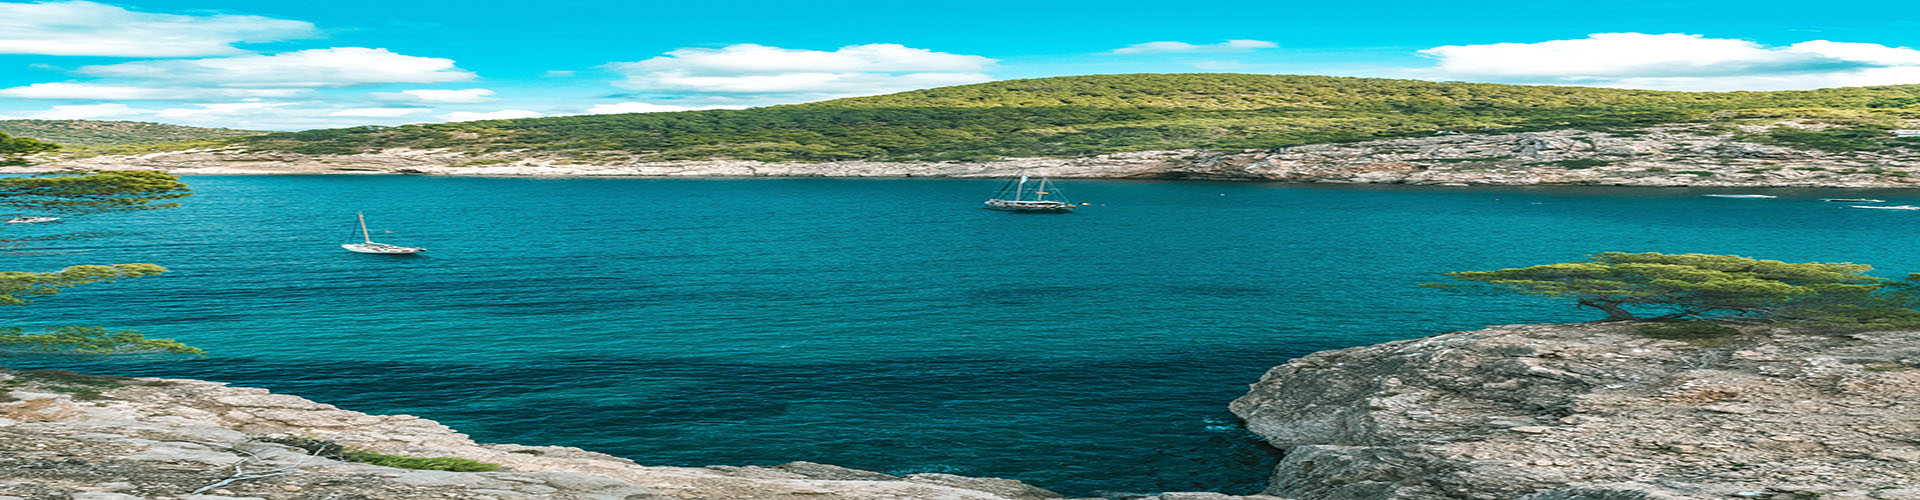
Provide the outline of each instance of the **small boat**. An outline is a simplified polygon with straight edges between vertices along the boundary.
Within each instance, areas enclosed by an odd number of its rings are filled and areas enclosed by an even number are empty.
[[[1754,194],[1705,194],[1706,197],[1726,198],[1745,199],[1771,199],[1776,198],[1778,196]]]
[[[1920,210],[1920,207],[1909,205],[1877,206],[1854,205],[1849,208],[1864,209],[1889,210]]]
[[[364,214],[358,214],[360,228],[363,235],[363,243],[352,243],[340,245],[345,249],[354,253],[401,255],[414,254],[425,252],[425,248],[414,248],[374,242],[370,239],[370,235],[365,223]]]
[[[6,220],[8,224],[29,224],[50,222],[54,222],[61,219],[57,217],[17,217]]]
[[[1018,179],[1008,181],[992,198],[984,202],[986,209],[1021,212],[1061,213],[1070,211],[1077,206],[1066,200],[1046,177],[1034,183],[1032,188],[1028,189],[1029,177],[1023,174]]]
[[[1822,199],[1822,201],[1827,202],[1854,203],[1882,203],[1886,200],[1861,198],[1840,198],[1838,199]]]

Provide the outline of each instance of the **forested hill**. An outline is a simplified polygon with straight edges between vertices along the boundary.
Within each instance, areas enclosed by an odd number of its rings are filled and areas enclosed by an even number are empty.
[[[1895,128],[1905,119],[1920,118],[1920,85],[1832,89],[1811,91],[1699,93],[1329,77],[1225,74],[1132,74],[1016,80],[758,109],[562,117],[305,131],[232,139],[246,149],[341,154],[400,147],[590,155],[613,153],[658,160],[730,158],[775,161],[818,161],[851,159],[960,160],[1026,156],[1071,156],[1141,150],[1266,148],[1376,138],[1430,135],[1444,131],[1535,130],[1570,128],[1622,129],[1671,122],[1794,117],[1869,127]]]
[[[81,146],[168,142],[227,138],[261,134],[265,132],[216,128],[205,128],[142,122],[81,120],[0,120],[0,132],[14,136],[31,138],[63,145],[77,145]]]

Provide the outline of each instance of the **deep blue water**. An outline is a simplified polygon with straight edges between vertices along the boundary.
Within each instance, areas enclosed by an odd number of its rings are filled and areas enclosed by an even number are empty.
[[[205,378],[270,388],[362,411],[413,414],[440,421],[485,441],[578,446],[663,465],[768,464],[804,460],[899,473],[936,472],[1016,478],[1071,494],[1180,490],[1256,491],[1274,457],[1238,428],[1224,406],[1267,368],[1304,353],[1496,324],[1591,319],[1592,313],[1534,299],[1462,295],[1418,287],[1444,273],[1563,261],[1606,250],[1729,253],[1794,261],[1852,261],[1880,265],[1884,277],[1920,270],[1914,232],[1920,213],[1850,210],[1815,198],[1866,196],[1920,202],[1920,192],[1767,190],[1776,200],[1703,199],[1710,190],[1602,188],[1473,189],[1064,181],[1069,195],[1096,204],[1071,215],[1027,215],[977,209],[998,180],[756,180],[520,179],[331,176],[189,178],[199,193],[176,210],[84,217],[56,225],[0,227],[8,239],[76,230],[87,237],[28,244],[3,257],[9,270],[49,270],[80,263],[152,262],[172,268],[165,276],[78,288],[7,312],[0,325],[85,324],[135,329],[209,349],[207,359],[11,360],[15,367],[64,367],[104,373]],[[366,211],[381,241],[430,247],[422,257],[362,256],[343,251],[357,211]]]

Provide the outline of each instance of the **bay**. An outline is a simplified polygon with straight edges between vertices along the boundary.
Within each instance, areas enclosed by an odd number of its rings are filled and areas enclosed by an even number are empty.
[[[1071,495],[1182,490],[1257,491],[1276,454],[1240,429],[1224,407],[1267,369],[1306,353],[1499,324],[1593,320],[1594,313],[1539,299],[1454,293],[1419,287],[1448,272],[1559,262],[1609,250],[1737,254],[1790,261],[1849,261],[1874,264],[1889,278],[1920,270],[1912,235],[1919,213],[1849,209],[1817,198],[1866,196],[1905,204],[1920,197],[1904,191],[1744,190],[1781,196],[1770,200],[1706,198],[1721,190],[1617,188],[1448,188],[1063,180],[1068,195],[1092,204],[1073,214],[1012,214],[978,208],[998,180],[468,178],[368,176],[188,177],[198,193],[179,209],[75,218],[56,225],[0,228],[9,239],[78,231],[82,237],[27,243],[0,257],[8,270],[48,271],[72,264],[150,262],[171,268],[169,275],[79,288],[4,312],[6,325],[82,324],[134,329],[209,349],[206,359],[9,359],[8,366],[209,379],[269,388],[365,412],[412,414],[439,421],[484,441],[577,446],[657,465],[769,464],[805,460],[896,473],[936,472],[1021,479]],[[354,237],[354,212],[365,212],[378,241],[430,248],[418,258],[352,254],[337,247]]]

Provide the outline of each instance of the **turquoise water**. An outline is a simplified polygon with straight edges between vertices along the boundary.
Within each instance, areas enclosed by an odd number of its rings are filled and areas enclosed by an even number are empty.
[[[1871,262],[1891,277],[1920,269],[1913,230],[1920,213],[1849,210],[1816,198],[1865,196],[1920,202],[1920,192],[1774,191],[1775,201],[1703,198],[1707,190],[1606,188],[1464,189],[1097,181],[1062,182],[1071,198],[1096,204],[1072,215],[1015,214],[977,209],[999,180],[764,180],[516,179],[333,176],[189,178],[199,192],[178,210],[80,218],[58,225],[0,228],[8,238],[80,230],[86,237],[33,243],[6,256],[6,269],[47,270],[78,263],[152,262],[172,267],[170,275],[78,289],[6,312],[5,325],[89,324],[136,329],[209,349],[206,360],[11,360],[15,367],[61,367],[111,373],[204,378],[265,387],[368,412],[415,414],[446,423],[483,441],[579,446],[661,465],[766,464],[804,460],[899,473],[936,472],[1016,478],[1075,495],[1172,490],[1255,491],[1275,457],[1239,429],[1224,406],[1268,368],[1305,353],[1495,324],[1590,319],[1591,313],[1532,299],[1460,295],[1417,287],[1444,272],[1562,261],[1603,250],[1733,253],[1774,259]],[[357,255],[339,249],[354,227],[354,211],[366,211],[380,241],[431,248],[421,257]]]

